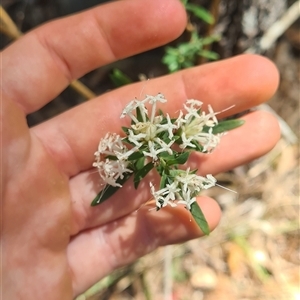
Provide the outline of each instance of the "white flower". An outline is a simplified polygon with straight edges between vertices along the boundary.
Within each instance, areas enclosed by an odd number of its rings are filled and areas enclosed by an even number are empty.
[[[206,180],[203,185],[203,189],[207,189],[212,187],[216,185],[217,180],[210,174],[206,175]]]
[[[203,104],[204,103],[198,100],[192,99],[188,99],[184,105],[184,107],[187,112],[187,115],[186,113],[185,118],[186,120],[191,118],[192,117],[198,116],[198,113],[201,108]]]
[[[185,149],[187,147],[195,148],[196,146],[191,141],[195,141],[199,143],[203,148],[202,152],[207,152],[209,153],[213,151],[219,143],[220,141],[220,134],[216,134],[216,135],[212,133],[212,128],[210,128],[208,133],[204,132],[199,132],[199,133],[189,137],[190,138],[186,138],[186,132],[182,132],[181,139],[182,137],[182,143],[179,148]]]
[[[145,141],[153,140],[154,138],[157,134],[157,123],[155,122],[160,122],[160,118],[156,118],[153,123],[149,122],[140,122],[136,124],[131,126],[138,135],[140,133],[145,135],[143,137]]]
[[[95,154],[96,161],[92,165],[97,168],[101,178],[108,184],[114,186],[122,186],[116,182],[119,178],[123,179],[125,173],[132,172],[132,170],[128,168],[129,164],[127,158],[138,148],[134,148],[130,150],[124,145],[120,136],[116,134],[111,134],[107,133],[105,137],[101,139],[98,146],[98,150]],[[100,159],[104,156],[113,156],[117,159],[110,159],[106,158],[104,162]]]
[[[206,189],[215,185],[216,181],[216,180],[211,174],[210,176],[206,178],[202,176],[200,176],[196,174],[191,173],[189,167],[186,171],[182,171],[175,177],[174,181],[177,181],[181,187],[184,192],[186,192],[190,190],[193,196],[193,194],[198,194],[202,189]]]
[[[144,104],[144,101],[140,101],[136,99],[134,99],[124,108],[120,117],[120,118],[124,118],[127,114],[135,123],[138,123],[139,122],[136,116],[133,114],[136,109],[139,108],[140,110],[143,121],[144,122],[146,122],[146,116],[148,113],[148,111]]]
[[[156,103],[158,102],[163,103],[167,102],[163,94],[159,93],[155,96],[153,96],[147,95],[145,99],[144,98],[145,103],[147,101],[152,105],[152,109],[151,113],[150,122],[152,123],[156,114]]]
[[[158,159],[157,155],[160,153],[164,152],[168,152],[169,154],[173,154],[173,152],[171,148],[171,145],[175,142],[173,141],[172,141],[168,144],[165,143],[165,142],[158,138],[155,138],[154,141],[148,141],[148,144],[149,152],[145,151],[143,151],[143,154],[148,157],[152,158],[153,161],[157,161]]]
[[[93,166],[97,167],[101,178],[108,184],[112,186],[115,186],[122,187],[117,181],[119,178],[122,179],[124,178],[124,173],[132,172],[132,170],[127,168],[128,164],[126,161],[120,160],[114,160],[106,159],[105,161],[101,161],[93,164]]]
[[[193,144],[193,140],[203,147],[203,152],[212,152],[219,143],[220,139],[220,135],[214,135],[211,128],[218,124],[218,122],[214,112],[211,106],[208,106],[209,113],[201,112],[203,113],[199,114],[199,109],[201,108],[202,102],[191,99],[193,100],[188,100],[187,104],[189,104],[184,106],[188,113],[183,117],[177,121],[180,125],[180,130],[182,143],[180,144],[180,148],[184,149],[187,147],[195,148],[197,147]],[[203,132],[204,126],[210,127],[209,132]]]
[[[155,149],[155,143],[152,141],[148,141],[148,144],[149,152],[145,151],[143,151],[144,156],[145,156],[152,158],[155,162],[158,158],[157,155],[159,153],[157,149]]]
[[[215,113],[212,108],[211,105],[208,105],[208,108],[209,114],[206,115],[212,120],[208,120],[206,124],[206,126],[208,126],[212,127],[216,125],[217,123],[218,125],[218,121],[216,117],[216,114],[219,114],[217,113]]]
[[[172,206],[176,206],[178,204],[183,204],[189,210],[191,209],[191,205],[196,201],[196,197],[203,189],[207,189],[216,185],[216,179],[210,174],[204,177],[191,173],[189,168],[185,171],[178,171],[178,173],[173,179],[174,181],[163,188],[157,191],[156,192],[152,183],[150,183],[150,187],[151,193],[155,199],[157,208],[160,209],[168,204]]]
[[[167,145],[162,139],[156,138],[154,140],[161,148],[157,151],[159,151],[158,153],[164,152],[168,152],[171,156],[173,153],[173,149],[172,151],[171,147],[174,143],[176,141],[171,140]]]
[[[196,200],[196,197],[191,197],[191,190],[187,189],[186,191],[182,191],[182,199],[178,201],[178,204],[182,204],[185,205],[186,209],[190,210],[191,208],[192,202],[193,204]]]
[[[198,140],[203,146],[203,152],[207,152],[209,153],[213,151],[217,146],[220,142],[220,134],[216,134],[216,135],[212,133],[213,128],[210,128],[208,133],[202,135],[200,134],[199,133]]]
[[[181,135],[182,143],[179,147],[183,149],[188,148],[186,147],[196,148],[196,146],[190,142],[194,139],[195,139],[194,136],[192,136],[188,138],[186,137],[186,133],[183,131]]]
[[[128,159],[128,157],[139,149],[139,147],[135,147],[125,152],[116,152],[116,157],[117,155],[118,160],[122,160],[124,161]]]
[[[178,117],[174,123],[177,127],[179,129],[182,125],[186,123],[186,121],[184,117],[183,118],[183,113],[180,109],[179,114],[179,116]]]
[[[198,110],[201,109],[201,108],[203,104],[203,102],[198,100],[192,99],[188,99],[186,102],[187,105],[184,106],[187,107],[185,106],[190,105],[190,109],[194,109]]]
[[[167,184],[166,187],[157,191],[155,191],[155,189],[152,183],[150,181],[150,187],[151,193],[153,196],[156,202],[156,207],[160,208],[164,207],[169,204],[170,206],[175,207],[176,205],[176,203],[174,203],[174,200],[176,200],[178,193],[180,190],[174,182],[171,184]]]
[[[163,115],[155,116],[156,112],[156,102],[164,103],[167,101],[162,93],[160,93],[155,96],[147,95],[142,101],[133,100],[124,108],[121,118],[128,114],[135,123],[131,125],[131,129],[128,129],[128,140],[132,143],[137,147],[141,147],[144,145],[148,145],[148,150],[143,151],[144,155],[151,158],[155,162],[158,158],[158,154],[164,152],[168,152],[169,154],[173,154],[171,147],[176,140],[172,140],[173,136],[173,131],[179,127],[177,125],[172,123],[170,116],[167,113],[166,118],[166,123],[161,124],[164,119]],[[168,132],[169,138],[170,141],[166,142],[162,139],[158,137],[159,133],[164,132],[164,131]],[[138,107],[143,120],[144,121],[140,121],[133,115],[133,111],[137,109]],[[146,110],[145,105],[148,103],[152,105],[151,115],[149,119],[147,108]]]
[[[178,125],[172,123],[171,119],[170,118],[169,114],[166,114],[167,123],[163,124],[156,124],[159,129],[158,128],[157,133],[167,130],[165,131],[168,131],[169,139],[172,139],[174,135],[172,131],[178,129]]]
[[[145,133],[141,133],[135,134],[134,131],[129,129],[128,131],[129,133],[128,140],[133,143],[138,147],[140,147],[144,144],[142,143],[143,139],[147,136],[146,135]]]
[[[104,138],[101,139],[98,146],[98,151],[94,154],[97,155],[101,154],[110,155],[115,155],[115,151],[122,152],[124,148],[126,148],[122,141],[121,137],[119,135],[115,134],[107,133]]]

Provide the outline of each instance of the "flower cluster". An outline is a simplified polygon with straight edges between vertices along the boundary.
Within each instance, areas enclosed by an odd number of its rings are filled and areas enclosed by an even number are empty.
[[[156,207],[160,209],[168,204],[174,207],[176,205],[175,201],[177,200],[177,204],[185,204],[186,209],[191,210],[191,205],[196,201],[196,197],[200,192],[201,190],[209,188],[215,186],[216,179],[210,174],[205,177],[200,176],[195,174],[188,169],[186,171],[180,170],[173,171],[173,176],[169,177],[168,182],[165,187],[157,191],[155,189],[152,183],[150,183],[151,194],[152,194],[156,202]]]
[[[205,177],[197,175],[195,170],[181,170],[178,166],[186,163],[192,150],[203,153],[211,153],[219,143],[222,132],[239,126],[243,123],[235,121],[238,120],[218,122],[216,115],[211,106],[208,106],[208,113],[202,110],[202,102],[192,99],[187,100],[182,111],[181,109],[176,118],[171,118],[169,114],[164,114],[157,106],[167,102],[163,94],[159,93],[155,96],[148,95],[142,100],[133,99],[122,111],[121,118],[128,116],[131,120],[131,126],[123,127],[124,137],[114,133],[108,133],[100,141],[93,166],[97,168],[101,177],[108,186],[93,200],[92,205],[96,205],[104,201],[116,191],[130,176],[134,176],[134,184],[136,189],[140,182],[153,168],[161,175],[160,188],[156,191],[154,184],[150,182],[150,190],[155,200],[157,210],[168,205],[175,206],[182,203],[190,211],[197,221],[197,215],[202,222],[198,224],[204,232],[208,224],[203,223],[204,216],[199,217],[201,211],[196,202],[196,197],[202,190],[210,188],[216,184],[216,179],[210,174]],[[193,214],[193,207],[196,207],[197,214]]]
[[[180,146],[183,150],[187,147],[195,148],[200,146],[202,148],[201,152],[209,152],[213,151],[220,141],[220,134],[213,134],[213,127],[219,123],[214,112],[211,106],[209,104],[208,107],[209,113],[201,112],[201,108],[203,103],[197,100],[191,99],[186,102],[184,106],[187,113],[184,117],[179,119],[181,126],[180,134],[181,134],[182,143]],[[206,129],[209,128],[208,133],[205,129]]]
[[[130,151],[124,144],[120,136],[116,134],[111,134],[107,133],[105,137],[101,140],[98,147],[98,151],[95,152],[95,156],[96,160],[93,164],[93,166],[98,168],[99,173],[102,179],[108,184],[115,187],[116,186],[121,187],[121,185],[117,182],[118,178],[123,179],[125,173],[130,173],[133,171],[128,168],[129,164],[128,157],[137,149],[133,147]],[[102,160],[103,156],[105,157],[105,160]]]

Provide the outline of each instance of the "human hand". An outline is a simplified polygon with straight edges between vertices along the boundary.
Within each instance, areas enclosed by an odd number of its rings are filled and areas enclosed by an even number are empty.
[[[143,206],[150,196],[148,187],[134,191],[129,182],[110,199],[97,207],[90,207],[91,201],[99,191],[99,175],[91,167],[99,140],[108,132],[119,132],[121,127],[120,113],[125,105],[133,98],[139,95],[144,83],[136,83],[105,94],[70,110],[48,121],[29,129],[26,122],[26,114],[38,110],[61,92],[73,79],[78,78],[91,70],[121,58],[164,44],[178,36],[184,28],[186,20],[184,11],[178,0],[126,0],[112,3],[63,19],[49,23],[27,34],[2,52],[2,65],[5,75],[2,79],[2,247],[3,299],[70,299],[84,291],[95,282],[119,267],[129,263],[160,246],[172,243],[177,243],[201,236],[201,232],[184,208],[165,208],[156,213]],[[149,81],[146,87],[147,94],[163,93],[169,101],[164,106],[165,112],[175,113],[187,98],[199,99],[219,111],[235,104],[234,108],[224,113],[221,117],[247,109],[269,99],[277,88],[278,74],[272,63],[261,57],[247,55],[201,66]],[[265,153],[273,147],[280,135],[276,119],[264,112],[254,112],[242,118],[247,123],[223,137],[220,146],[210,155],[198,157],[199,171],[204,174],[222,172],[247,162]],[[220,218],[220,209],[214,200],[206,197],[199,197],[198,201],[211,228],[216,226]]]

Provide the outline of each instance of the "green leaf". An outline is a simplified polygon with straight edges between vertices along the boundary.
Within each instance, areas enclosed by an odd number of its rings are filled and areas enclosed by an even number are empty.
[[[167,160],[169,156],[171,159],[175,156],[174,155],[170,155],[167,151],[164,151],[160,153],[159,156],[160,157],[164,159],[165,160]]]
[[[210,44],[221,40],[221,36],[219,35],[211,35],[213,36],[209,36],[202,38],[201,37],[201,41],[202,45],[208,45]]]
[[[121,127],[124,133],[128,135],[129,133],[129,129],[130,128],[123,126]]]
[[[155,165],[151,162],[150,162],[147,164],[141,169],[137,172],[135,173],[134,178],[134,183],[135,189],[137,189],[140,182],[152,169],[154,166]]]
[[[220,133],[234,129],[241,126],[245,123],[245,121],[240,119],[234,119],[230,120],[220,121],[217,125],[213,127],[213,133],[215,134]]]
[[[169,172],[169,176],[170,178],[174,178],[179,175],[183,172],[182,170],[174,169],[170,169]]]
[[[139,122],[143,122],[144,121],[142,115],[140,107],[137,107],[136,110],[136,117]]]
[[[172,155],[171,155],[164,157],[164,161],[165,160],[167,165],[170,166],[176,164],[184,164],[188,160],[190,153],[191,152],[186,151],[178,154]]]
[[[117,88],[118,87],[123,86],[133,82],[129,77],[120,70],[118,69],[113,69],[112,73],[109,76],[111,80]]]
[[[194,219],[201,230],[205,235],[209,235],[210,231],[208,224],[202,211],[197,202],[193,202],[191,205],[191,209],[190,211]]]
[[[164,116],[164,112],[160,109],[159,108],[158,113],[159,115],[165,118]]]
[[[104,189],[100,191],[94,199],[91,204],[91,206],[95,206],[100,204],[107,200],[109,198],[116,192],[118,191],[120,187],[115,187],[110,185],[106,185]],[[116,182],[122,185],[131,177],[132,173],[125,173],[123,179],[121,179],[119,178]]]
[[[164,171],[161,177],[160,185],[160,189],[164,189],[162,188],[166,187],[166,181],[168,177],[167,176],[165,173]]]
[[[136,160],[144,156],[144,154],[140,151],[132,153],[128,158],[128,161],[131,161]]]
[[[192,144],[196,146],[196,148],[192,148],[190,149],[194,149],[199,152],[203,152],[203,146],[198,143],[198,141],[194,140],[190,142],[192,143]]]
[[[108,155],[104,158],[115,161],[119,159],[115,156],[113,155],[112,155]]]
[[[215,60],[219,59],[219,54],[218,54],[215,52],[206,50],[202,50],[198,52],[198,55],[211,60]]]
[[[141,157],[136,161],[135,166],[135,170],[137,170],[137,171],[142,169],[144,167],[145,161],[145,157],[143,156]]]
[[[214,18],[211,13],[202,7],[199,6],[194,4],[187,3],[185,7],[186,7],[186,10],[191,12],[200,19],[204,21],[209,24],[213,24],[215,22]]]

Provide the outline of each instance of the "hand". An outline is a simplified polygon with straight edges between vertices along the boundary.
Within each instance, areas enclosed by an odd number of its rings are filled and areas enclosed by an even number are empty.
[[[5,75],[2,79],[2,247],[3,299],[70,299],[84,291],[94,283],[117,268],[133,261],[160,246],[172,243],[177,243],[201,236],[198,226],[192,221],[189,212],[182,207],[166,208],[156,212],[143,205],[150,197],[148,185],[136,191],[128,184],[111,199],[96,207],[90,207],[91,201],[99,191],[99,176],[91,168],[99,140],[108,132],[120,132],[121,122],[119,117],[123,107],[133,98],[139,95],[145,83],[136,83],[102,95],[33,128],[28,129],[25,115],[39,109],[60,93],[71,81],[96,68],[111,62],[161,45],[177,37],[184,28],[186,20],[185,13],[178,0],[125,0],[112,3],[63,19],[49,23],[29,33],[3,51],[2,64]],[[278,83],[278,74],[273,64],[262,57],[246,55],[194,68],[149,81],[145,89],[146,94],[163,93],[169,101],[164,110],[175,113],[187,98],[195,98],[212,105],[216,112],[235,104],[234,108],[226,112],[223,116],[245,110],[269,99],[276,90]],[[212,154],[198,158],[200,172],[216,174],[252,160],[270,150],[275,144],[279,136],[277,121],[268,113],[257,111],[244,116],[247,123],[222,138],[220,146]],[[200,196],[198,201],[212,229],[216,226],[220,218],[220,209],[214,200]]]

